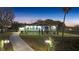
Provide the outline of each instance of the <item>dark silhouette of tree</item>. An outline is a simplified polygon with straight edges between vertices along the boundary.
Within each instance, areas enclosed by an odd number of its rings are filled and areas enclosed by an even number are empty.
[[[63,8],[64,12],[64,16],[63,21],[62,32],[62,40],[64,36],[64,34],[65,22],[66,16],[71,8],[67,7],[65,7]]]
[[[7,30],[7,28],[11,27],[14,17],[14,15],[12,9],[13,8],[4,7],[0,7],[0,26],[2,30],[0,31],[3,32],[3,29]]]
[[[9,29],[12,31],[18,31],[19,29],[19,27],[23,27],[27,25],[26,23],[20,23],[16,21],[15,20],[12,24],[12,25]]]

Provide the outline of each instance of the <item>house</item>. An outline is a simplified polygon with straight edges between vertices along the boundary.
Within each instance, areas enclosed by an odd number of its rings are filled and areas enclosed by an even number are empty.
[[[47,26],[43,25],[45,26],[39,25],[27,25],[23,27],[19,27],[19,31],[56,31],[57,27],[56,29],[56,26],[49,26],[45,25]]]
[[[37,31],[50,32],[48,31],[52,32],[59,33],[57,32],[61,29],[59,28],[62,27],[62,22],[58,21],[55,21],[47,19],[48,20],[41,20],[31,24],[27,24],[23,27],[21,27],[20,26],[19,31],[26,31],[24,32],[31,31],[29,32],[33,31]]]

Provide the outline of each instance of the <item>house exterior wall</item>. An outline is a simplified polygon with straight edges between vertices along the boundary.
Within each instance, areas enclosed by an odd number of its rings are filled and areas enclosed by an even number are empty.
[[[32,25],[28,25],[24,27],[20,27],[19,30],[20,31],[56,31],[57,27],[56,29],[56,26],[40,26]]]
[[[38,31],[42,29],[42,27],[40,26],[31,25],[29,26],[25,26],[25,31]]]

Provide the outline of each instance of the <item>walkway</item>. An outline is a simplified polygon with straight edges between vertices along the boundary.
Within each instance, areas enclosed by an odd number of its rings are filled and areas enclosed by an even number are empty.
[[[33,49],[23,40],[19,37],[19,32],[15,32],[9,37],[11,38],[9,38],[13,46],[13,50],[16,51],[33,51]]]

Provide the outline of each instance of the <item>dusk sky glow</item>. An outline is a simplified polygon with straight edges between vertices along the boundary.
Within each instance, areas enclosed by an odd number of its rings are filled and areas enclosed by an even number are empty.
[[[40,20],[50,19],[58,21],[63,21],[63,19],[64,13],[63,8],[59,7],[54,8],[56,7],[15,7],[17,8],[13,8],[13,10],[15,15],[15,19],[13,20],[24,23],[29,23],[37,21],[37,20],[42,19]],[[77,7],[78,8],[74,7],[72,8],[71,9],[69,12],[66,17],[66,22],[64,23],[68,26],[73,26],[78,24],[79,26],[79,8]]]

